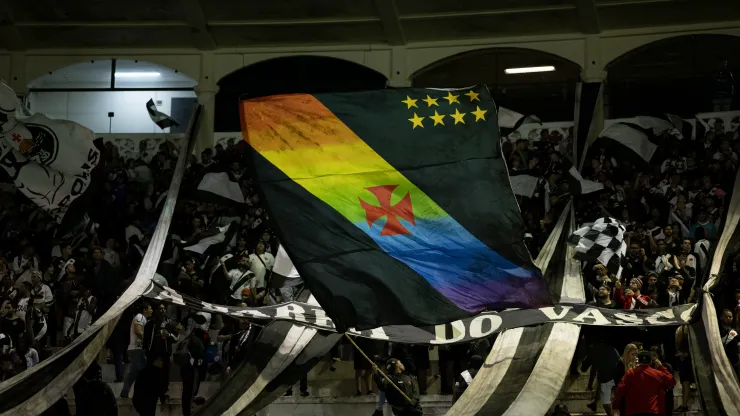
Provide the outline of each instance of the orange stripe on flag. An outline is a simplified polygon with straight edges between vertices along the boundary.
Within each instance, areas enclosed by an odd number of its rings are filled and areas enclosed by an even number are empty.
[[[353,134],[347,134],[349,129],[327,108],[313,96],[308,94],[287,95],[273,96],[248,100],[241,102],[241,119],[244,138],[253,148],[260,152],[271,151],[285,151],[319,147],[327,145],[346,144],[357,142],[358,138]]]

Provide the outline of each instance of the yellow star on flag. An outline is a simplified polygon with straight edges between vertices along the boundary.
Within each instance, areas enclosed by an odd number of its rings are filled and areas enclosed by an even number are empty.
[[[428,117],[434,121],[434,126],[440,125],[440,124],[444,126],[443,118],[446,116],[443,114],[440,115],[435,109],[435,115]]]
[[[480,101],[480,99],[478,98],[480,94],[475,92],[471,90],[468,93],[464,94],[470,98],[470,102],[476,101]]]
[[[414,112],[414,117],[409,119],[407,119],[413,123],[413,129],[417,128],[415,127],[419,127],[423,128],[424,127],[422,123],[422,120],[426,117],[420,117],[415,113]]]
[[[463,118],[466,113],[461,113],[460,114],[459,109],[456,109],[454,114],[450,114],[450,115],[455,121],[455,125],[459,123],[461,123],[465,124]]]
[[[472,111],[471,114],[475,115],[475,120],[476,122],[480,120],[481,120],[485,121],[485,117],[484,115],[486,114],[488,110],[483,110],[478,107],[480,106],[476,106],[476,111]]]
[[[416,102],[419,100],[415,99],[411,99],[408,95],[406,99],[406,100],[401,101],[406,104],[407,104],[408,108],[406,109],[410,109],[412,107],[417,107],[418,109]]]
[[[425,100],[424,98],[423,101],[425,101],[429,107],[433,106],[431,105],[438,106],[437,100],[439,99],[435,98],[431,98],[428,94]]]
[[[460,102],[458,100],[459,95],[454,95],[450,92],[448,90],[448,94],[447,97],[442,97],[447,100],[448,100],[448,104],[458,103],[459,104]]]

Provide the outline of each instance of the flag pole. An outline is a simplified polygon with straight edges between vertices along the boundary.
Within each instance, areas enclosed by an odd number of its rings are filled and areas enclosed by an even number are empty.
[[[382,371],[378,367],[378,371],[383,378],[387,381],[389,385],[391,385],[404,397],[409,404],[413,404],[412,400]],[[372,366],[377,368],[377,365],[365,354],[348,334],[344,333],[345,336],[359,353],[369,362]]]

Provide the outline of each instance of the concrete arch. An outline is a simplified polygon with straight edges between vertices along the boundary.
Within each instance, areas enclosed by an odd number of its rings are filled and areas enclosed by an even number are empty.
[[[512,47],[488,47],[484,48],[475,49],[451,55],[420,68],[414,71],[410,77],[412,80],[440,67],[451,64],[457,61],[468,60],[474,60],[479,57],[497,53],[506,54],[516,54],[525,55],[529,53],[543,58],[538,58],[532,62],[532,66],[537,65],[548,65],[552,63],[556,63],[574,70],[580,71],[581,66],[577,63],[556,54],[535,49]],[[535,63],[540,61],[540,64]]]
[[[580,81],[582,69],[578,64],[554,54],[529,49],[515,48],[485,48],[458,54],[436,62],[418,70],[413,76],[411,84],[415,87],[461,87],[484,84],[488,86],[494,99],[501,105],[523,113],[532,113],[546,121],[559,121],[572,119],[576,85]],[[504,70],[509,67],[555,66],[556,71],[524,74],[506,74]]]
[[[26,55],[21,74],[12,74],[23,79],[23,83],[27,84],[46,74],[77,64],[85,62],[116,59],[121,60],[146,62],[162,66],[184,74],[197,82],[201,75],[201,54],[185,55],[170,55],[166,54],[154,55],[144,54],[146,55]]]
[[[420,71],[436,63],[469,53],[494,49],[520,49],[541,52],[575,64],[582,68],[584,67],[585,56],[584,51],[586,41],[582,38],[577,39],[543,41],[535,42],[507,42],[504,38],[494,43],[476,44],[461,46],[440,46],[427,48],[409,49],[407,53],[407,72],[415,75]]]
[[[655,44],[673,39],[689,36],[715,36],[723,38],[740,38],[740,28],[728,28],[730,29],[707,30],[680,33],[672,32],[635,36],[606,37],[601,39],[601,57],[605,68],[607,68],[633,52],[641,50]]]
[[[240,126],[237,102],[244,97],[252,98],[276,94],[343,92],[377,89],[386,87],[387,77],[378,71],[361,64],[341,58],[312,55],[293,55],[275,57],[240,68],[219,79],[217,83],[219,87],[215,99],[215,131],[240,131]]]
[[[306,49],[305,51],[295,50],[276,52],[233,54],[219,54],[215,56],[214,75],[214,81],[217,83],[231,74],[244,68],[249,67],[278,59],[287,59],[297,57],[310,57],[336,59],[357,64],[379,73],[388,78],[390,70],[390,50],[366,50],[362,49],[352,50],[342,49],[333,50],[322,50],[318,51]]]

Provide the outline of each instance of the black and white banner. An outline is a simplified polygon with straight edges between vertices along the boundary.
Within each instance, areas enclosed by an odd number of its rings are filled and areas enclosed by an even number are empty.
[[[152,98],[146,103],[146,108],[149,115],[153,122],[159,126],[163,130],[175,126],[179,126],[176,120],[164,113],[158,110]]]
[[[204,175],[197,188],[197,194],[193,198],[199,201],[204,201],[216,203],[223,205],[241,205],[246,204],[245,198],[237,179],[229,172],[212,172]]]
[[[0,114],[0,165],[21,192],[55,218],[60,223],[73,202],[89,188],[94,176],[93,171],[99,164],[101,157],[93,132],[81,125],[72,121],[51,119],[42,114],[36,114],[30,117],[21,119],[16,118],[15,112],[7,113],[3,110]],[[0,83],[0,96],[8,98],[0,101],[15,100],[15,92],[4,84]]]
[[[581,305],[560,305],[536,309],[509,310],[500,312],[485,312],[473,317],[441,325],[426,327],[417,327],[405,325],[387,326],[361,331],[348,330],[351,334],[363,337],[394,342],[421,344],[446,344],[468,342],[472,340],[489,336],[503,330],[553,322],[560,322],[584,325],[609,326],[650,326],[683,325],[689,323],[695,304],[687,304],[676,307],[626,311],[615,309],[606,309]],[[153,299],[198,310],[225,315],[235,318],[259,322],[278,320],[290,321],[325,330],[334,331],[336,327],[320,306],[299,302],[290,302],[278,305],[252,308],[244,308],[210,304],[179,293],[173,289],[152,283],[143,296]]]

